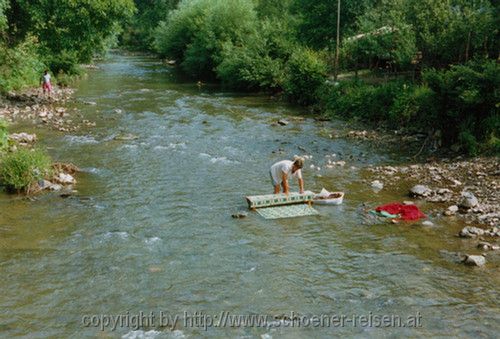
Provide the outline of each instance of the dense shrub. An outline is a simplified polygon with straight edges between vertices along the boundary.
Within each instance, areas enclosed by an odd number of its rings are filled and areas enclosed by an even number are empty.
[[[4,120],[0,118],[0,155],[7,149],[8,145],[8,139],[7,122]]]
[[[39,150],[31,150],[22,148],[12,153],[9,153],[3,157],[0,166],[0,181],[8,190],[27,191],[30,187],[32,185],[50,174],[51,162],[49,157],[43,152]]]
[[[407,85],[405,84],[397,94],[389,113],[389,118],[395,126],[411,127],[418,128],[427,128],[435,126],[438,115],[436,107],[436,95],[427,85]]]
[[[482,151],[499,152],[500,117],[498,104],[500,100],[500,66],[493,61],[477,60],[464,65],[453,66],[448,70],[430,70],[423,72],[424,83],[419,85],[397,81],[373,85],[358,81],[344,81],[337,85],[325,85],[321,92],[322,102],[326,110],[337,115],[352,118],[359,118],[365,121],[380,122],[391,128],[405,127],[411,129],[441,130],[443,144],[448,146],[458,143],[465,152],[472,155]]]
[[[476,60],[463,65],[452,66],[449,70],[430,70],[424,73],[424,80],[431,90],[435,93],[436,99],[435,105],[438,116],[435,122],[436,126],[442,130],[445,143],[452,144],[458,141],[472,154],[476,153],[479,149],[477,145],[486,142],[493,143],[493,149],[500,132],[500,116],[498,104],[500,100],[500,66],[494,60]]]
[[[390,112],[398,94],[405,88],[406,84],[398,81],[384,83],[377,85],[366,84],[360,81],[347,81],[336,85],[329,84],[322,91],[323,102],[327,111],[343,117],[352,118],[358,118],[367,121],[392,125],[397,125],[398,120],[391,120],[391,114]]]
[[[327,78],[327,66],[325,62],[318,53],[309,49],[298,48],[291,56],[286,68],[286,77],[284,85],[285,95],[291,100],[303,105],[307,105],[315,103],[319,98],[319,91],[321,87],[325,82]]]
[[[258,30],[253,34],[248,36],[238,45],[231,43],[226,43],[223,48],[221,62],[216,68],[217,76],[226,86],[241,89],[260,89],[278,91],[283,87],[285,75],[285,63],[289,58],[295,46],[293,39],[286,32],[286,23],[282,22],[276,20],[272,22],[266,19],[260,23]]]
[[[177,9],[170,12],[167,21],[160,24],[156,33],[155,45],[157,50],[161,55],[178,60],[186,73],[195,78],[212,78],[216,76],[214,70],[222,61],[222,54],[225,46],[230,43],[238,46],[247,36],[254,34],[257,23],[257,16],[251,1],[239,0],[185,0],[180,3]]]
[[[7,91],[20,89],[26,86],[33,86],[38,85],[43,70],[45,66],[40,60],[37,51],[35,39],[29,38],[24,42],[13,48],[9,48],[0,42],[0,92],[7,92]]]
[[[81,74],[81,70],[78,63],[78,57],[76,52],[72,51],[65,50],[60,53],[55,55],[51,55],[50,53],[47,53],[48,57],[47,58],[46,63],[52,71],[56,74],[62,73],[68,75],[76,75]]]

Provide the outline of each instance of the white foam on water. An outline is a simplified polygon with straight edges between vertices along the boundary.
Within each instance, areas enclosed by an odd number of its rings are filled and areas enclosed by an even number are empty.
[[[156,150],[162,150],[169,149],[169,147],[160,145],[155,146],[153,149]]]
[[[153,237],[145,239],[145,243],[149,245],[151,245],[157,243],[161,241],[161,238],[157,237]]]
[[[68,135],[64,137],[65,140],[72,144],[95,144],[100,143],[94,137],[90,136],[82,136]]]
[[[230,160],[225,157],[212,157],[210,160],[210,162],[216,164],[214,163],[231,164],[238,164],[239,162],[234,160]]]
[[[186,335],[180,330],[175,330],[171,332],[162,332],[154,330],[145,331],[143,330],[135,330],[130,332],[129,332],[122,336],[122,338],[127,339],[151,339],[159,337],[164,338],[186,338]]]
[[[186,149],[187,147],[185,142],[178,142],[176,143],[169,143],[168,148],[173,149],[181,148],[182,149]]]
[[[130,235],[126,232],[120,232],[114,231],[116,232],[106,232],[104,235],[105,239],[106,238],[118,237],[122,239],[127,239],[129,236]]]
[[[216,163],[229,164],[236,164],[240,163],[239,161],[227,159],[227,157],[216,157],[206,153],[199,153],[199,156],[203,158],[209,158],[209,161],[214,164]]]
[[[137,330],[129,332],[128,333],[122,336],[122,338],[127,339],[151,339],[155,338],[161,334],[161,332],[159,331],[154,330],[146,331],[140,330]]]
[[[93,167],[87,167],[85,168],[80,168],[81,172],[87,173],[96,174],[102,173],[102,169],[97,168]]]
[[[124,145],[123,145],[119,148],[126,149],[135,149],[139,146],[135,144],[126,144]]]

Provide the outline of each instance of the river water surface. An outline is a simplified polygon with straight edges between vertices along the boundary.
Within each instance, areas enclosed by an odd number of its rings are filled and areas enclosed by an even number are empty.
[[[321,123],[309,118],[299,121],[300,110],[262,96],[237,94],[175,81],[172,70],[149,58],[115,55],[78,84],[76,96],[83,118],[95,121],[98,126],[67,135],[51,131],[36,131],[55,159],[77,164],[84,172],[78,175],[77,195],[64,199],[55,194],[40,195],[35,201],[0,194],[0,336],[65,338],[76,337],[236,337],[291,338],[345,336],[464,336],[493,337],[498,334],[499,265],[474,270],[450,260],[440,249],[459,250],[468,245],[453,237],[461,225],[436,223],[436,227],[365,223],[363,202],[370,206],[404,198],[401,192],[373,192],[368,184],[362,182],[364,165],[397,162],[399,158],[367,144],[325,137],[328,131],[347,128],[340,122]],[[244,195],[271,193],[268,171],[270,164],[297,154],[312,155],[304,171],[306,189],[317,191],[324,187],[347,192],[343,206],[319,207],[320,216],[267,221],[254,213],[242,220],[230,218],[232,213],[246,209]],[[278,320],[265,327],[222,327],[184,326],[185,312],[190,316],[196,312],[216,317],[227,311],[231,315],[299,315],[309,319],[315,316],[400,316],[405,322],[408,316],[417,315],[421,327],[369,326],[346,321],[342,326],[287,326]],[[84,321],[84,315],[134,315],[140,312],[177,315],[181,318],[173,330],[155,324],[135,329],[128,325],[102,331]],[[325,169],[326,155],[331,154],[348,162],[345,167]],[[284,117],[292,122],[286,126],[271,126],[272,122]],[[35,130],[29,126],[18,126],[23,130]],[[322,170],[308,168],[311,162]],[[119,138],[130,134],[137,138]]]

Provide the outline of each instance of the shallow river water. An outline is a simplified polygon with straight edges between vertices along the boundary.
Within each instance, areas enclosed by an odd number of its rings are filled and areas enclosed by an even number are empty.
[[[371,206],[404,198],[405,186],[399,191],[374,193],[363,180],[363,165],[397,162],[399,157],[363,143],[325,137],[325,131],[347,129],[343,122],[298,121],[301,111],[263,96],[228,93],[219,89],[175,81],[172,70],[149,58],[115,55],[78,83],[75,107],[98,126],[67,135],[58,132],[36,130],[54,159],[76,163],[81,169],[76,196],[64,199],[55,194],[40,195],[33,201],[0,193],[0,336],[49,337],[59,338],[82,337],[198,337],[327,338],[335,335],[351,337],[450,336],[495,337],[499,330],[499,277],[496,263],[476,270],[454,262],[439,250],[458,251],[469,245],[453,236],[462,225],[436,222],[435,226],[365,223],[363,202]],[[231,213],[246,209],[245,195],[271,193],[268,166],[296,154],[312,155],[304,171],[306,189],[344,190],[347,196],[342,206],[317,208],[321,215],[291,219],[267,220],[252,212],[246,219],[231,219]],[[268,315],[268,322],[259,326],[228,326],[217,322],[228,315]],[[408,316],[417,316],[420,326],[391,326],[376,320],[383,316],[401,317],[404,325]],[[326,154],[334,154],[348,162],[344,168],[325,169]],[[121,315],[122,322],[113,330],[111,325],[100,331],[102,315]],[[156,315],[151,322],[134,327],[134,316],[142,312]],[[180,317],[174,329],[159,321],[161,314]],[[270,126],[281,117],[291,121],[288,126]],[[131,140],[114,140],[129,133],[138,138]],[[21,130],[35,131],[33,126],[18,126]],[[323,169],[309,169],[311,163]],[[343,323],[330,319],[344,317]]]

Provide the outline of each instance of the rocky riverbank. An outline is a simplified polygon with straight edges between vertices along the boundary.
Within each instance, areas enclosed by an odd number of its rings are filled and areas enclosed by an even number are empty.
[[[69,88],[59,88],[53,91],[51,97],[44,96],[39,89],[31,89],[16,93],[12,92],[3,97],[0,97],[0,118],[10,123],[19,123],[27,121],[32,123],[42,128],[50,128],[62,132],[76,131],[84,124],[88,126],[93,126],[94,124],[86,120],[80,120],[82,116],[75,108],[70,112],[66,105],[73,100],[72,96],[74,91]],[[33,183],[25,188],[25,192],[29,195],[35,194],[45,190],[58,191],[62,191],[61,196],[65,196],[73,192],[73,187],[76,183],[75,174],[79,171],[78,167],[72,164],[59,163],[55,163],[51,166],[50,175],[42,180]],[[35,147],[37,140],[37,135],[24,132],[18,133],[10,133],[8,137],[9,143],[9,153],[15,152],[19,149],[26,148],[30,149]]]
[[[51,98],[42,94],[40,89],[31,89],[20,92],[10,92],[5,96],[0,98],[0,118],[12,123],[14,122],[29,121],[34,124],[43,125],[58,131],[65,132],[70,132],[78,130],[82,126],[94,126],[94,123],[84,119],[75,107],[71,111],[66,108],[67,104],[73,100],[74,89],[69,88],[58,88],[53,91]]]
[[[372,178],[377,180],[387,187],[401,185],[402,180],[414,187],[409,191],[410,196],[428,201],[436,204],[436,208],[443,217],[456,217],[465,219],[466,223],[475,223],[484,227],[494,227],[499,225],[500,219],[500,180],[500,163],[498,157],[465,159],[458,157],[454,159],[443,159],[422,164],[416,164],[397,166],[383,166],[367,168]]]

